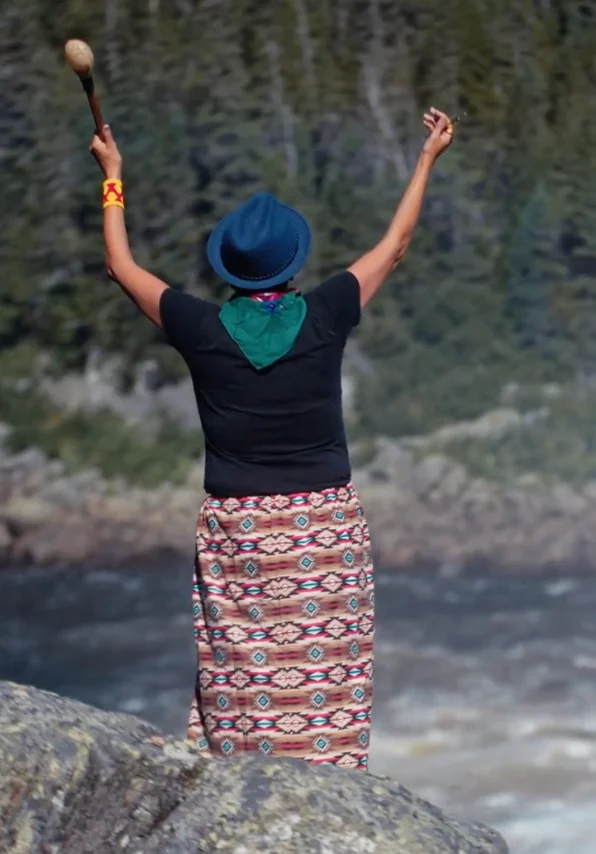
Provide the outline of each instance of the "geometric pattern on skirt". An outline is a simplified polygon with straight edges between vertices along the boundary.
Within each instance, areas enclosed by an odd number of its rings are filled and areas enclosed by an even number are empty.
[[[259,751],[265,755],[297,757],[315,763],[333,763],[346,768],[367,770],[372,700],[374,611],[373,570],[367,522],[354,486],[299,494],[220,499],[208,496],[202,504],[198,525],[193,610],[198,670],[187,735],[210,757],[228,757],[242,751]]]

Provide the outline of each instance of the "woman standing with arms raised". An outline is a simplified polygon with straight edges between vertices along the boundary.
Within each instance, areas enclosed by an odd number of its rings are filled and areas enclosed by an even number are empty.
[[[254,196],[219,222],[209,238],[207,253],[215,272],[235,290],[222,307],[173,289],[137,265],[129,250],[123,210],[122,159],[108,127],[103,141],[95,135],[91,148],[104,173],[104,237],[108,273],[148,318],[159,327],[185,361],[192,378],[206,443],[205,498],[198,518],[195,583],[193,593],[198,669],[188,733],[209,755],[228,756],[246,749],[366,770],[368,760],[372,690],[374,601],[371,550],[365,517],[352,482],[341,407],[341,360],[348,335],[359,322],[361,311],[403,257],[413,233],[432,166],[451,141],[453,129],[448,117],[433,108],[423,118],[428,134],[412,176],[387,231],[378,244],[349,267],[303,296],[288,285],[308,259],[310,228],[300,214],[265,193]]]

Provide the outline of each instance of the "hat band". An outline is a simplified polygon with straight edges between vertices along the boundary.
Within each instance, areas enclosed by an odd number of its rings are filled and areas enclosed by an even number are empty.
[[[295,246],[292,254],[281,266],[262,275],[258,276],[252,276],[238,273],[228,267],[227,266],[228,271],[239,278],[248,281],[263,281],[272,278],[282,272],[294,261],[299,249],[299,237],[298,233],[295,233]]]

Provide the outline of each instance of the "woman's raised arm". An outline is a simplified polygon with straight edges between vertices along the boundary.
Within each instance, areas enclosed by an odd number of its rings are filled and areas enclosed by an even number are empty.
[[[439,155],[450,145],[453,134],[453,126],[447,115],[431,107],[430,112],[424,115],[424,125],[429,132],[412,175],[387,231],[379,243],[371,250],[363,255],[348,268],[357,279],[360,285],[360,303],[363,308],[403,258],[412,238],[413,232],[418,220],[424,195],[431,169]]]
[[[103,228],[106,266],[109,275],[133,301],[142,312],[157,326],[161,326],[159,307],[161,295],[168,285],[136,264],[130,250],[124,215],[124,200],[122,184],[122,158],[107,124],[103,130],[103,141],[97,134],[93,138],[90,150],[102,169],[104,175],[103,192]]]

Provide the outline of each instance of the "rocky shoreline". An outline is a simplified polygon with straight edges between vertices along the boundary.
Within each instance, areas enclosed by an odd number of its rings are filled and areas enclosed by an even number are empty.
[[[202,494],[200,465],[183,486],[164,485],[152,490],[134,488],[123,482],[105,480],[98,471],[91,470],[69,475],[58,461],[50,461],[36,448],[0,459],[0,565],[75,566],[122,566],[176,559],[192,560],[194,527]]]
[[[369,517],[378,565],[402,570],[417,566],[424,566],[446,573],[457,573],[479,566],[497,571],[596,570],[596,491],[592,483],[580,490],[563,483],[547,487],[530,477],[524,482],[508,486],[470,477],[464,467],[443,455],[433,454],[416,463],[409,451],[392,446],[380,453],[376,463],[356,478]]]
[[[512,410],[499,410],[467,425],[452,426],[429,437],[395,440],[377,439],[369,463],[355,468],[354,477],[368,516],[377,564],[391,570],[407,570],[419,565],[445,572],[463,571],[475,565],[509,571],[580,568],[596,570],[596,483],[590,482],[577,489],[562,483],[547,486],[531,475],[510,484],[500,484],[472,477],[465,467],[448,456],[448,442],[457,437],[491,435],[518,427],[520,416]],[[38,449],[31,449],[19,454],[0,453],[0,565],[77,566],[120,566],[161,563],[170,559],[192,561],[194,528],[202,493],[202,464],[195,465],[184,485],[165,484],[153,490],[134,488],[123,482],[107,481],[95,470],[68,475],[60,462],[47,459]]]

